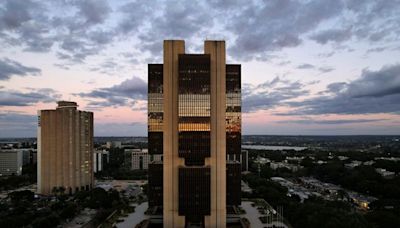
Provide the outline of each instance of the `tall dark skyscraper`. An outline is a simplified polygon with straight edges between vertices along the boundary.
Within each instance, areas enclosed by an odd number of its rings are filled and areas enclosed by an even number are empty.
[[[208,227],[226,227],[227,208],[240,205],[240,191],[241,169],[240,162],[227,160],[227,155],[240,155],[241,151],[241,65],[226,65],[225,56],[225,41],[205,41],[204,54],[185,54],[184,41],[176,40],[164,41],[164,64],[148,64],[148,124],[149,154],[163,154],[163,161],[149,163],[149,206],[162,208],[164,227],[184,227],[193,224]]]

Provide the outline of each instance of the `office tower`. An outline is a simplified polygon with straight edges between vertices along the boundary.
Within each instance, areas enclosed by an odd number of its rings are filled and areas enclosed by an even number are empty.
[[[84,111],[77,110],[77,105],[75,102],[63,101],[58,101],[58,107],[54,110],[38,110],[38,192],[42,194],[51,194],[54,188],[64,187],[66,193],[73,193],[80,190],[87,190],[92,188],[94,182],[92,161],[93,157],[93,113]]]
[[[12,149],[8,149],[6,150],[0,150],[0,177],[2,176],[17,175],[21,175],[22,173],[23,159],[23,151],[19,150]]]
[[[227,207],[240,205],[240,162],[227,162],[227,154],[235,154],[239,156],[241,152],[241,106],[240,65],[226,65],[225,58],[225,41],[205,41],[204,54],[185,54],[184,41],[176,40],[164,41],[164,64],[148,64],[149,83],[148,88],[148,142],[150,154],[163,154],[163,161],[149,164],[149,207],[162,207],[164,227],[183,227],[193,225],[209,227],[226,227]]]

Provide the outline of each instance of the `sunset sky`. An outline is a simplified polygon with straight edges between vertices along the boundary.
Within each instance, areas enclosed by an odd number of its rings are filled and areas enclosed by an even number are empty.
[[[162,46],[165,39],[185,39],[187,53],[202,53],[204,40],[226,40],[228,63],[242,64],[243,134],[326,135],[369,134],[400,134],[400,0],[292,0],[194,1],[68,0],[0,0],[0,137],[36,137],[37,109],[55,109],[57,100],[70,100],[78,102],[79,109],[93,111],[95,118],[95,136],[147,136],[147,63],[162,63]]]

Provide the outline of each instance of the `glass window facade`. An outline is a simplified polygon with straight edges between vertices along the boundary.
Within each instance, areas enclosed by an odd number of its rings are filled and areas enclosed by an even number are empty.
[[[226,147],[227,145],[226,151],[227,155],[231,154],[235,154],[239,156],[241,152],[241,65],[231,65],[227,64],[226,67]]]
[[[178,105],[177,109],[178,115],[178,156],[185,159],[184,165],[179,167],[179,215],[184,215],[186,220],[195,223],[204,224],[204,216],[211,214],[211,167],[205,165],[206,158],[211,156],[211,74],[210,69],[211,65],[210,54],[178,54]],[[241,66],[229,64],[226,67],[226,110],[225,114],[226,126],[226,150],[227,156],[239,157],[241,153]],[[163,154],[163,64],[148,64],[148,146],[150,154]],[[240,205],[241,163],[226,162],[226,198],[228,207]],[[162,163],[150,163],[149,168],[149,206],[162,206],[163,200],[163,171]]]
[[[210,215],[211,200],[210,199],[210,168],[206,167],[186,168],[179,168],[179,215],[193,216],[197,216],[201,217],[205,215]]]
[[[179,152],[179,156],[185,158],[185,165],[204,165],[204,158],[210,156],[210,71],[210,55],[205,55],[181,54],[179,57],[179,73],[178,110]]]
[[[154,163],[149,163],[148,168],[148,179],[149,177],[148,186],[149,187],[148,194],[148,199],[149,207],[160,206],[162,205],[163,199],[163,164],[160,162],[152,162]]]
[[[227,162],[226,166],[227,170],[226,174],[227,176],[226,181],[227,179],[227,191],[226,195],[227,203],[228,206],[240,205],[241,203],[241,165],[239,162],[231,161],[232,162]]]
[[[148,130],[149,154],[163,154],[163,64],[149,64],[148,67]]]

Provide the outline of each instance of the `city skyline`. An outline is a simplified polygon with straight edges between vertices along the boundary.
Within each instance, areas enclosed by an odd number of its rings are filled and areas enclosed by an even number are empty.
[[[214,1],[195,3],[172,1],[159,1],[155,9],[146,2],[122,1],[32,1],[10,0],[0,2],[0,37],[2,50],[0,54],[0,117],[1,137],[35,137],[37,123],[36,110],[52,108],[57,100],[76,100],[82,109],[95,112],[95,136],[145,136],[147,115],[147,64],[160,62],[163,39],[181,39],[187,41],[188,52],[198,53],[203,40],[211,39],[226,40],[228,48],[227,63],[238,63],[242,64],[243,114],[243,134],[324,135],[369,134],[400,134],[400,51],[399,1],[251,1],[223,3]]]

